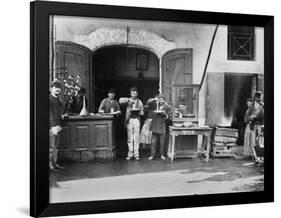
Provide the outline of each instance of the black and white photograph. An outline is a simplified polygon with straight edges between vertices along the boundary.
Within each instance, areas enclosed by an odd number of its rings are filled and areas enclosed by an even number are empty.
[[[264,128],[264,68],[264,28],[256,26],[231,25],[177,22],[55,15],[49,15],[49,189],[50,203],[60,203],[111,200],[200,195],[264,191],[264,145]]]
[[[44,217],[147,218],[152,217],[171,218],[233,218],[252,217],[256,218],[275,217],[281,211],[281,175],[279,155],[281,151],[279,132],[281,128],[281,100],[279,96],[281,76],[281,40],[281,13],[276,0],[263,1],[237,0],[233,1],[131,0],[15,0],[2,2],[1,20],[1,150],[0,217]]]

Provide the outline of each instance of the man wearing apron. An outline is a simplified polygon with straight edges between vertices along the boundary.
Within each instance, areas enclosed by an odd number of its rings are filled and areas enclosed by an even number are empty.
[[[139,146],[140,126],[140,116],[143,116],[144,112],[143,111],[143,105],[142,101],[138,98],[138,91],[136,87],[132,87],[130,90],[130,96],[132,96],[125,101],[127,102],[120,102],[120,104],[125,103],[127,107],[126,108],[126,113],[125,120],[124,124],[127,129],[127,134],[128,154],[126,160],[129,160],[134,157],[136,159],[134,160],[139,160]]]

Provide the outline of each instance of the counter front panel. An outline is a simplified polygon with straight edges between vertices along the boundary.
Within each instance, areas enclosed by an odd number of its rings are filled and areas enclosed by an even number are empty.
[[[59,146],[59,160],[86,161],[101,159],[106,160],[114,160],[116,156],[115,132],[114,121],[114,117],[109,115],[104,116],[80,117],[70,117],[63,120],[62,129]]]

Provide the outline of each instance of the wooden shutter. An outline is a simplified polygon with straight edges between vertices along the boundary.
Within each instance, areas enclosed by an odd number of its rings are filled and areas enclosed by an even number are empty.
[[[206,120],[206,124],[212,126],[219,124],[224,113],[224,73],[208,73],[207,76],[207,89]]]
[[[93,81],[92,70],[92,51],[85,47],[75,43],[60,41],[56,41],[56,67],[57,71],[63,70],[67,70],[68,74],[67,75],[77,76],[78,75],[81,77],[82,85],[86,90],[86,96],[89,103],[88,110],[94,108],[92,104],[93,103],[92,88]]]
[[[192,50],[191,48],[189,49],[179,49],[173,50],[164,55],[164,56],[162,60],[162,72],[161,83],[162,87],[161,88],[161,92],[165,95],[166,99],[169,104],[172,104],[172,85],[175,84],[192,84],[192,75],[193,71],[192,60]]]

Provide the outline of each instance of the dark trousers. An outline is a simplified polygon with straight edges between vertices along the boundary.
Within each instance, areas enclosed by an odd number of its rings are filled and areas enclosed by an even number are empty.
[[[160,141],[160,153],[161,155],[165,155],[165,146],[166,134],[162,134],[152,133],[151,151],[151,156],[155,156],[156,154],[156,150],[157,142]]]
[[[54,135],[51,133],[50,132],[49,139],[49,167],[51,168],[56,167],[57,163],[58,148],[60,136],[58,135],[60,134]]]

